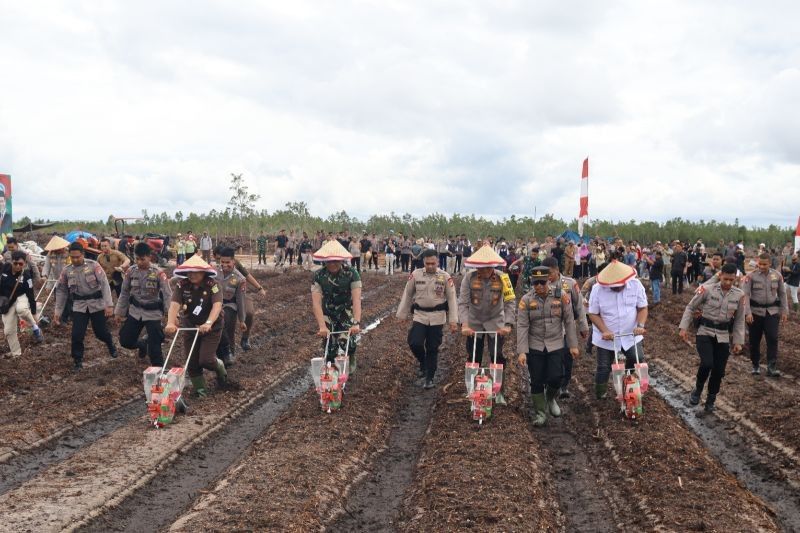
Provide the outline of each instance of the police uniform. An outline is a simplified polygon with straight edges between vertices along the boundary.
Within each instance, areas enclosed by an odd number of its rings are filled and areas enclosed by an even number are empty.
[[[546,417],[545,405],[549,403],[551,415],[560,417],[560,410],[555,402],[562,385],[564,357],[573,357],[567,349],[578,348],[573,301],[568,291],[562,291],[549,285],[546,295],[542,297],[535,293],[535,288],[523,296],[518,304],[516,321],[517,329],[517,353],[526,354],[531,383],[531,392],[536,413],[537,426],[543,424]],[[539,279],[547,281],[550,269],[545,266],[535,267],[531,277],[533,282]]]
[[[450,274],[440,269],[433,273],[428,273],[424,268],[415,270],[409,277],[398,308],[397,317],[404,321],[413,311],[413,323],[408,334],[408,344],[419,363],[420,377],[425,377],[427,386],[433,379],[438,365],[438,350],[442,340],[443,325],[447,322],[454,324],[458,323],[458,306],[454,282]]]
[[[206,276],[197,287],[187,279],[180,279],[176,284],[176,289],[173,293],[172,301],[180,305],[180,328],[196,328],[206,323],[209,318],[214,303],[222,303],[223,297],[219,284],[211,277]],[[220,370],[219,366],[222,362],[217,359],[216,352],[222,336],[223,328],[223,319],[221,313],[211,326],[211,330],[203,335],[198,335],[194,351],[189,354],[195,332],[182,332],[184,355],[189,358],[188,371],[190,378],[202,378],[203,369],[214,371],[220,376],[224,376],[224,365]]]
[[[235,267],[227,276],[219,267],[217,278],[222,294],[224,323],[222,337],[216,354],[222,359],[226,367],[232,366],[235,349],[235,336],[237,320],[245,324],[246,316],[246,279]]]
[[[352,290],[363,286],[358,271],[343,263],[341,268],[336,274],[332,274],[324,267],[318,270],[314,276],[311,291],[322,294],[322,308],[326,323],[330,331],[339,331],[348,330],[354,323],[352,309]],[[335,342],[331,342],[328,347],[327,360],[333,361],[337,354],[339,348],[345,349],[346,339],[344,335],[339,335]],[[350,339],[349,354],[353,362],[356,349],[356,339]],[[323,347],[327,341],[323,340]]]
[[[94,261],[85,259],[83,264],[79,266],[72,264],[65,266],[62,271],[56,286],[56,316],[60,316],[63,312],[68,299],[72,300],[71,354],[75,362],[75,369],[81,369],[84,352],[84,340],[87,326],[90,321],[96,337],[107,345],[110,355],[116,357],[117,351],[106,323],[105,309],[113,307],[111,292],[106,276],[101,266]]]
[[[732,341],[734,345],[742,345],[744,341],[746,299],[743,290],[732,286],[727,292],[722,290],[721,282],[700,285],[694,296],[685,309],[679,328],[687,331],[694,320],[696,311],[701,312],[696,338],[697,351],[700,357],[700,365],[697,372],[695,389],[692,393],[690,402],[694,405],[698,404],[705,384],[708,379],[708,392],[705,410],[712,410],[724,375]]]
[[[573,278],[560,274],[558,279],[548,285],[553,292],[556,299],[566,296],[568,299],[573,312],[573,324],[579,332],[588,334],[589,328],[580,289],[577,283]],[[564,398],[569,396],[567,389],[572,376],[573,360],[567,349],[562,352],[563,375],[562,373],[561,393]],[[565,337],[567,333],[565,329]]]
[[[64,253],[49,252],[46,257],[42,272],[42,276],[46,279],[58,280],[64,267],[69,263],[69,256]]]
[[[148,354],[152,365],[159,366],[163,365],[162,348],[164,337],[162,320],[172,298],[172,290],[165,273],[153,264],[147,269],[140,269],[137,265],[133,265],[124,276],[120,293],[115,310],[115,316],[126,318],[119,332],[119,339],[122,346],[129,349],[139,348],[140,356]],[[138,339],[143,327],[147,332],[147,341]]]
[[[482,279],[477,271],[473,271],[465,275],[462,280],[458,300],[458,316],[461,323],[476,331],[494,331],[506,327],[513,327],[515,320],[516,298],[508,275],[499,270],[494,269],[489,279]],[[497,346],[497,362],[505,364],[505,359],[502,353],[504,337],[498,335]],[[468,361],[472,358],[473,346],[477,339],[473,336],[467,338],[466,346],[468,354]],[[475,348],[477,362],[482,361],[484,341],[482,337]],[[493,339],[490,339],[490,351],[493,351]],[[491,353],[491,358],[496,354]]]
[[[781,315],[788,315],[788,303],[782,275],[777,271],[770,268],[766,274],[756,271],[749,273],[743,280],[741,285],[747,298],[745,302],[746,314],[753,316],[753,321],[749,328],[750,350],[753,373],[759,373],[759,368],[761,356],[760,347],[762,336],[766,336],[767,352],[768,375],[773,376],[780,375],[776,367],[777,363],[779,326]]]

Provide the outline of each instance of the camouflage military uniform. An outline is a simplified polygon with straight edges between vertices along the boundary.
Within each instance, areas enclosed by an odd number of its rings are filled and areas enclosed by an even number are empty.
[[[322,294],[322,308],[326,323],[330,331],[341,331],[349,329],[354,324],[352,308],[352,290],[363,286],[358,271],[343,264],[341,269],[336,274],[332,274],[325,268],[321,268],[315,273],[311,290]],[[327,360],[333,360],[336,356],[339,348],[345,351],[346,341],[346,335],[338,335],[335,342],[331,342],[328,347]],[[356,339],[350,339],[349,355],[354,356],[356,349]]]
[[[541,265],[541,261],[536,256],[535,258],[528,255],[523,258],[522,263],[522,267],[519,283],[520,293],[525,294],[531,290],[531,283],[530,278],[535,267]]]

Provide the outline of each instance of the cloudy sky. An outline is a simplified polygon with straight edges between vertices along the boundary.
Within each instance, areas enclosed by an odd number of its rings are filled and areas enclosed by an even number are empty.
[[[230,172],[243,173],[263,209],[276,210],[289,201],[306,201],[316,215],[341,210],[363,217],[375,212],[474,213],[497,217],[549,212],[568,219],[577,215],[581,161],[590,156],[590,213],[593,218],[664,220],[675,216],[793,226],[800,211],[800,3],[795,1],[563,2],[433,0],[333,1],[15,2],[0,0],[0,172],[13,175],[15,217],[79,219],[139,215],[141,210],[199,212],[225,207]]]

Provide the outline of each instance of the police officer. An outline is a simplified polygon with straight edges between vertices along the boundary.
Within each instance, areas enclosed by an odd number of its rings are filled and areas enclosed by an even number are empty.
[[[523,365],[527,364],[530,376],[532,400],[534,408],[534,426],[541,426],[546,422],[548,410],[553,417],[561,417],[561,411],[555,400],[560,391],[562,380],[564,351],[568,351],[568,357],[577,357],[579,353],[572,302],[568,292],[562,290],[559,296],[554,295],[556,291],[549,286],[550,267],[545,266],[534,267],[531,277],[533,289],[522,297],[519,303],[516,317],[518,364]]]
[[[240,345],[244,351],[250,350],[249,336],[252,331],[253,323],[255,315],[254,300],[249,294],[245,294],[245,318],[244,323],[246,328],[242,330],[242,335]],[[266,291],[264,288],[239,260],[233,257],[233,261],[235,268],[245,279],[248,285],[257,291],[262,296],[266,296]],[[220,259],[220,251],[225,247],[219,246],[214,249],[213,253],[215,260],[219,265]],[[231,345],[235,345],[235,336],[229,339]]]
[[[702,273],[700,283],[706,283],[712,280],[713,277],[718,282],[718,278],[714,277],[719,273],[722,266],[723,260],[723,256],[721,252],[715,252],[712,256],[709,264],[705,268]]]
[[[725,264],[720,272],[718,281],[701,285],[690,302],[686,307],[679,328],[679,335],[684,341],[688,341],[688,328],[696,316],[696,312],[700,311],[699,325],[696,337],[696,346],[701,362],[697,372],[695,388],[691,394],[689,402],[694,406],[699,404],[704,385],[708,379],[708,390],[704,410],[712,413],[730,352],[730,344],[732,339],[734,355],[740,352],[744,341],[745,308],[746,304],[744,292],[733,285],[736,278],[736,266],[731,264]]]
[[[516,297],[508,275],[497,269],[504,267],[506,262],[487,244],[463,262],[465,267],[477,269],[463,276],[458,299],[458,317],[462,324],[461,334],[467,338],[466,347],[469,361],[475,348],[476,362],[482,362],[484,339],[476,339],[475,331],[494,331],[497,336],[497,354],[491,353],[492,359],[496,355],[497,362],[505,365],[505,359],[502,353],[504,338],[511,333],[515,320],[515,307]],[[504,397],[505,379],[503,387],[495,398],[495,402],[500,405],[507,405]],[[490,340],[490,351],[494,351],[492,339]]]
[[[771,268],[771,256],[767,253],[763,253],[758,256],[757,270],[745,276],[742,282],[742,287],[747,298],[746,307],[747,312],[746,321],[749,327],[750,351],[753,368],[752,375],[760,374],[760,345],[762,336],[766,336],[767,352],[767,376],[778,378],[781,374],[777,367],[779,323],[788,321],[788,303],[782,275],[777,271]]]
[[[121,283],[120,293],[115,310],[116,321],[125,320],[119,332],[120,345],[128,349],[138,348],[140,358],[149,355],[152,366],[159,366],[163,365],[162,344],[164,338],[162,320],[168,310],[172,295],[172,291],[165,273],[151,262],[152,249],[148,244],[141,242],[135,246],[134,253],[136,261],[135,265],[128,269]],[[146,329],[147,339],[139,339],[142,328]]]
[[[556,299],[560,299],[565,293],[570,300],[573,311],[574,323],[582,339],[588,339],[589,326],[579,286],[573,278],[560,274],[558,262],[554,257],[548,257],[541,264],[549,269],[548,281]],[[572,376],[573,358],[566,349],[561,352],[563,357],[563,372],[560,393],[560,398],[569,398],[568,386]]]
[[[313,260],[323,263],[324,267],[315,272],[311,289],[313,313],[319,329],[317,335],[323,338],[323,348],[330,332],[347,330],[352,337],[360,332],[362,283],[358,271],[348,266],[352,255],[336,239],[326,242],[313,256]],[[335,341],[329,342],[326,361],[334,361],[339,349],[345,350],[346,340],[345,335],[337,335]],[[349,348],[349,370],[352,375],[356,369],[356,339],[351,338]]]
[[[61,325],[61,317],[68,298],[72,300],[71,354],[74,360],[74,371],[81,371],[84,352],[84,340],[88,323],[91,322],[95,336],[107,345],[111,358],[117,358],[117,350],[107,326],[106,319],[113,315],[113,306],[110,287],[104,271],[95,261],[85,259],[83,246],[76,242],[69,246],[70,264],[64,267],[56,287],[56,309],[53,321],[56,326]]]
[[[199,333],[194,348],[190,353],[195,332],[189,331],[183,332],[183,345],[185,357],[189,358],[188,373],[196,396],[204,398],[207,394],[207,386],[203,373],[204,369],[216,372],[218,387],[228,388],[228,377],[223,361],[217,358],[216,353],[222,336],[223,326],[222,312],[223,298],[219,284],[214,279],[218,272],[197,255],[194,255],[173,271],[178,278],[169,308],[165,334],[174,335],[177,331],[180,317],[180,328],[199,328]]]
[[[119,251],[111,248],[111,244],[109,238],[103,238],[100,242],[100,246],[101,252],[97,259],[97,261],[103,269],[106,274],[109,283],[113,291],[119,296],[123,280],[123,274],[129,268],[131,261],[126,255]],[[134,257],[135,255],[135,246],[134,248]]]
[[[219,248],[219,263],[217,279],[223,295],[223,316],[224,320],[223,333],[217,353],[224,363],[226,368],[233,366],[233,360],[235,352],[235,339],[237,319],[243,332],[247,331],[246,318],[246,279],[235,267],[234,249],[229,247]]]
[[[438,358],[438,350],[442,340],[443,326],[448,321],[451,333],[458,332],[457,298],[453,280],[449,274],[437,267],[438,257],[434,250],[426,250],[423,254],[424,269],[416,269],[409,277],[397,313],[398,319],[407,320],[409,313],[413,311],[413,322],[408,335],[408,344],[419,363],[418,378],[425,378],[424,388],[429,389],[433,387],[433,379],[437,368]]]

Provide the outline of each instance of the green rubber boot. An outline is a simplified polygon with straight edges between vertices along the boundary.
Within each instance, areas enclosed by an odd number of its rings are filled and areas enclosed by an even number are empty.
[[[498,405],[506,406],[507,402],[504,396],[505,382],[504,380],[501,384],[501,387],[499,391],[495,397],[494,402]]]
[[[606,398],[607,396],[608,384],[607,383],[603,384],[595,384],[595,393],[596,399],[601,400]]]
[[[349,356],[349,362],[348,364],[349,368],[348,370],[350,375],[351,375],[355,374],[357,366],[356,356],[357,355],[353,354]]]
[[[223,389],[227,386],[228,380],[227,371],[225,367],[224,363],[221,359],[217,358],[216,361],[216,370],[218,386]]]
[[[533,425],[537,427],[543,426],[546,422],[547,418],[547,401],[543,392],[538,394],[532,394],[533,412]]]
[[[193,389],[193,393],[196,397],[203,398],[207,396],[207,385],[204,376],[200,374],[200,376],[191,377],[190,380],[192,384]]]
[[[562,413],[560,408],[556,401],[556,399],[561,391],[558,388],[554,389],[547,388],[546,393],[547,404],[549,412],[553,417],[560,417]]]

